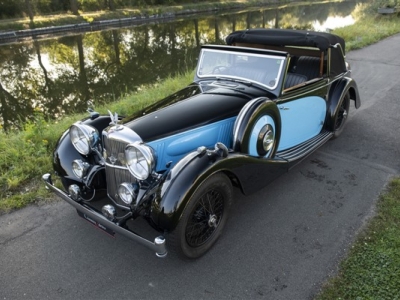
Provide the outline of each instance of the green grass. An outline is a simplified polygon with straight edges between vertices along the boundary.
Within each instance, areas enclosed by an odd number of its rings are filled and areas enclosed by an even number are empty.
[[[353,246],[347,258],[341,263],[339,276],[329,281],[323,290],[322,294],[317,297],[318,300],[347,299],[400,299],[400,177],[391,182],[386,193],[381,196],[377,204],[377,214],[369,223],[367,227],[359,237]]]
[[[31,203],[42,201],[50,200],[53,195],[48,193],[44,188],[41,177],[44,173],[52,172],[51,157],[52,152],[60,135],[66,129],[73,123],[89,115],[87,114],[77,114],[64,117],[56,123],[46,121],[40,111],[35,112],[35,121],[30,123],[26,124],[24,130],[6,133],[0,129],[0,214],[15,209],[23,207]],[[107,114],[107,108],[121,115],[128,115],[182,88],[192,81],[193,77],[193,72],[188,72],[178,77],[168,79],[161,83],[141,88],[141,92],[128,96],[114,103],[107,104],[107,106],[99,107],[95,109],[102,114]]]
[[[376,15],[372,16],[367,16],[358,21],[353,25],[348,26],[341,28],[336,29],[332,32],[344,38],[346,42],[346,51],[354,50],[359,49],[377,42],[385,38],[400,32],[400,18],[396,15],[389,16],[381,15]]]

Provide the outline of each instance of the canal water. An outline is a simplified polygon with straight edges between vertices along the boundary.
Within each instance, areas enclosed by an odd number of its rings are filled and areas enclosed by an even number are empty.
[[[234,11],[176,19],[166,23],[153,22],[148,24],[66,36],[34,40],[23,42],[0,45],[0,126],[5,130],[21,127],[23,123],[34,118],[35,113],[39,112],[50,118],[59,118],[71,112],[83,112],[90,106],[106,103],[138,90],[140,87],[195,68],[200,47],[204,44],[225,44],[224,38],[232,31],[250,28],[287,28],[326,31],[354,23],[362,2],[347,1],[341,2],[293,5],[282,7],[267,6],[243,11]]]

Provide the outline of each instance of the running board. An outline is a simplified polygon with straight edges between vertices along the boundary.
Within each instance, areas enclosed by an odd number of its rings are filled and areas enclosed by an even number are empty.
[[[326,142],[333,136],[333,132],[328,131],[324,130],[316,136],[298,145],[288,149],[276,152],[276,156],[289,162],[295,161],[306,156],[321,146]]]

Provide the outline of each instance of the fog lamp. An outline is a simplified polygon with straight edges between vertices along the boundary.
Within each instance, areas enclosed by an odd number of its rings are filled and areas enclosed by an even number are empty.
[[[125,203],[129,205],[136,199],[137,194],[138,190],[138,186],[135,184],[127,183],[123,183],[119,186],[118,190],[118,194],[120,199]]]
[[[68,189],[70,197],[75,201],[78,201],[80,196],[80,189],[78,185],[74,184],[72,185],[70,185]]]
[[[87,172],[90,167],[90,164],[81,160],[74,160],[72,163],[72,170],[75,176],[76,176],[81,179],[86,176]]]
[[[110,205],[106,205],[102,207],[102,213],[108,220],[112,221],[114,220],[116,215],[116,211],[114,207],[115,206]]]

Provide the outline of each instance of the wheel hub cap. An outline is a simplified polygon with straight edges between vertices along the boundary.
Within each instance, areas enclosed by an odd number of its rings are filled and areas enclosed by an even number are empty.
[[[216,227],[217,225],[217,216],[213,214],[209,216],[209,218],[208,223],[209,227]]]

